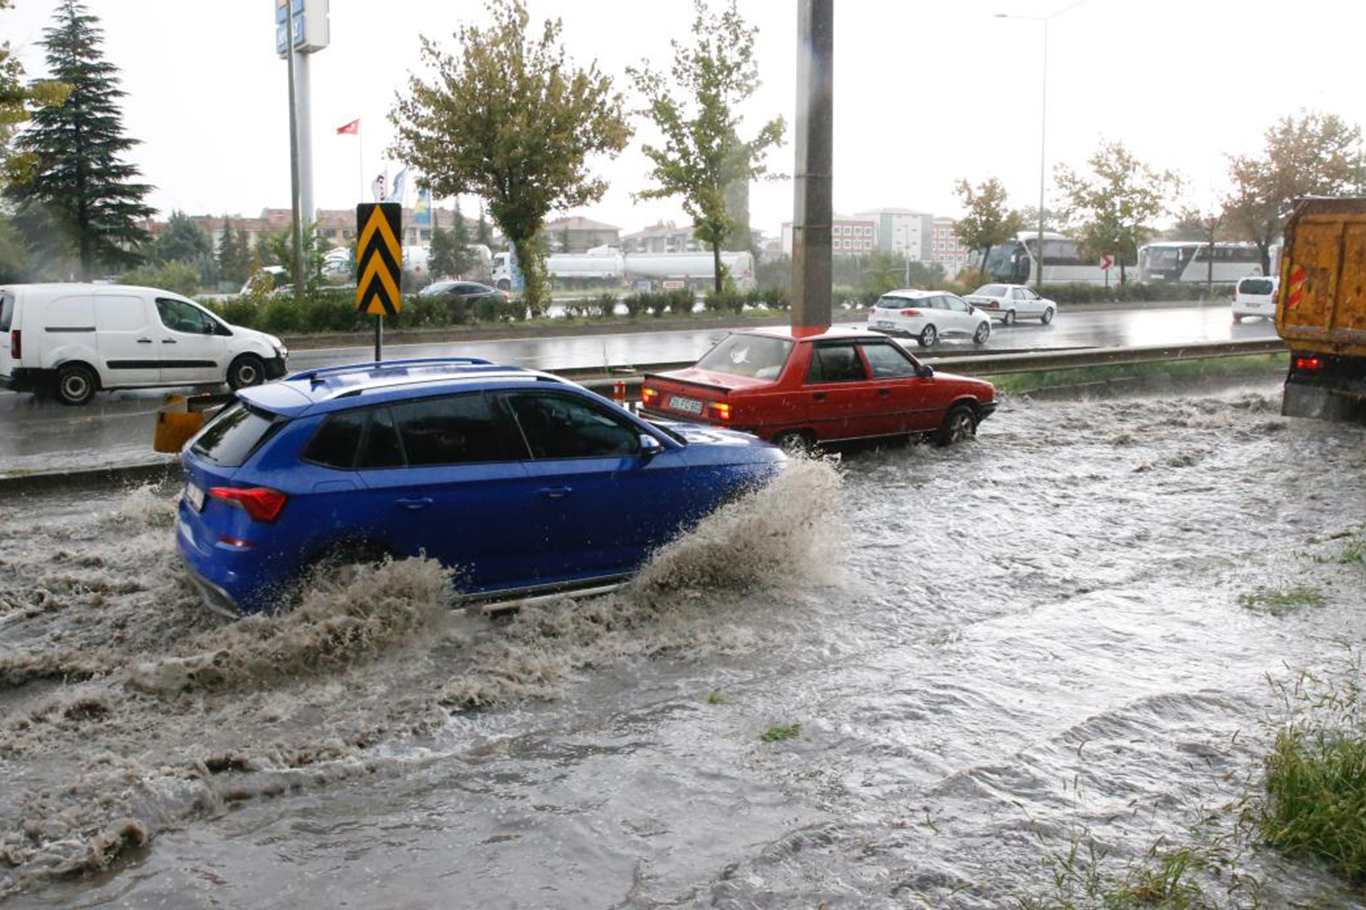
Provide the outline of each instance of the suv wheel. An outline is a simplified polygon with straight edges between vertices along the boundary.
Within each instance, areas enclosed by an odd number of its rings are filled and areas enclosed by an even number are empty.
[[[61,367],[57,373],[56,392],[58,400],[65,405],[76,406],[87,404],[93,397],[98,387],[96,375],[90,368],[82,364],[71,364]]]
[[[255,355],[249,354],[244,354],[235,359],[230,366],[226,378],[230,387],[234,390],[261,384],[265,379],[265,369],[263,361]]]

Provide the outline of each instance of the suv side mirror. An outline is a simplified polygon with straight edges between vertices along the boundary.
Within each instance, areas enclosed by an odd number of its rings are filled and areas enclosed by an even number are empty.
[[[641,433],[639,436],[639,452],[642,457],[651,457],[658,454],[663,451],[664,447],[660,441],[652,435],[647,433]]]

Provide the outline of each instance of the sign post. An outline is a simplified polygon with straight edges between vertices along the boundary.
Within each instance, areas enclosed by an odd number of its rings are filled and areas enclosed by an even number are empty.
[[[399,239],[402,235],[402,209],[399,203],[362,203],[357,206],[357,278],[356,301],[357,312],[375,315],[375,362],[382,360],[382,344],[383,320],[385,315],[397,315],[401,308],[402,248]]]

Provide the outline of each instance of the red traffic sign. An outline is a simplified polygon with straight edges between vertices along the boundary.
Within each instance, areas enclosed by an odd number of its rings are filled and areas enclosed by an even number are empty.
[[[1114,264],[1114,259],[1112,255],[1108,254],[1102,254],[1100,267],[1106,271],[1110,270]]]

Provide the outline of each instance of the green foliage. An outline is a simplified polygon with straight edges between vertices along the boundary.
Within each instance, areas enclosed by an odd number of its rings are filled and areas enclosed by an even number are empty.
[[[202,231],[194,221],[182,211],[173,210],[164,230],[157,236],[152,245],[150,257],[154,263],[160,264],[174,261],[191,262],[213,251],[213,243],[210,237]]]
[[[613,317],[618,298],[613,294],[605,293],[593,298],[584,299],[565,305],[565,312],[571,318],[596,318],[603,319]]]
[[[1065,219],[1074,228],[1084,253],[1096,258],[1105,254],[1113,254],[1120,263],[1120,284],[1127,283],[1126,263],[1135,261],[1138,247],[1153,233],[1149,223],[1167,210],[1168,201],[1179,189],[1179,179],[1169,171],[1158,172],[1138,160],[1120,142],[1104,142],[1088,161],[1092,174],[1084,177],[1065,165],[1058,165],[1056,180],[1066,199]]]
[[[764,742],[769,743],[789,740],[800,736],[803,727],[799,722],[789,724],[773,724],[760,735],[760,739]]]
[[[220,238],[217,256],[218,272],[220,279],[236,285],[243,283],[250,274],[251,264],[251,253],[248,247],[247,234],[242,230],[233,231],[231,220],[226,215],[223,220],[223,231]]]
[[[32,155],[14,151],[12,144],[16,131],[31,118],[33,111],[39,107],[59,106],[64,102],[70,90],[69,86],[57,81],[41,80],[27,86],[23,84],[24,71],[21,63],[14,55],[8,41],[0,45],[0,185],[27,179],[35,162]],[[0,11],[11,8],[10,0],[0,0]]]
[[[742,312],[747,302],[747,295],[731,290],[727,290],[719,292],[709,292],[706,296],[704,302],[705,307],[708,312],[730,312],[738,314]]]
[[[722,706],[730,704],[729,699],[722,693],[718,691],[714,691],[709,693],[706,700],[708,705],[718,706]]]
[[[162,289],[186,296],[196,293],[200,286],[200,270],[188,262],[172,261],[153,266],[145,266],[122,274],[118,277],[121,283]]]
[[[1239,237],[1256,243],[1262,253],[1264,270],[1269,269],[1269,248],[1280,236],[1296,197],[1314,195],[1334,196],[1350,194],[1359,179],[1361,129],[1336,116],[1302,111],[1300,117],[1284,116],[1265,131],[1265,148],[1260,156],[1230,156],[1228,173],[1233,188],[1225,201],[1225,216]]]
[[[154,213],[142,200],[152,187],[132,181],[140,175],[136,167],[122,160],[122,155],[138,143],[124,135],[118,101],[126,94],[120,89],[117,68],[103,58],[101,32],[94,17],[76,0],[64,0],[56,10],[54,24],[43,33],[47,66],[54,79],[70,89],[63,103],[39,107],[32,111],[31,124],[16,141],[17,150],[25,156],[26,166],[5,185],[5,196],[16,205],[15,223],[33,251],[46,258],[57,259],[75,252],[83,279],[98,277],[103,269],[136,266],[142,257],[135,251],[149,239],[139,222]]]
[[[972,250],[981,250],[983,263],[992,248],[1012,239],[1024,228],[1026,223],[1021,213],[1007,209],[1007,194],[999,179],[992,177],[975,188],[966,180],[956,180],[955,189],[966,213],[955,223],[954,231],[961,244]]]
[[[1362,669],[1357,658],[1344,679],[1332,685],[1304,674],[1292,689],[1278,689],[1288,716],[1278,727],[1271,752],[1265,758],[1265,799],[1256,809],[1254,820],[1263,839],[1288,851],[1293,856],[1319,858],[1340,875],[1358,886],[1366,882],[1366,706],[1362,698]]]
[[[674,60],[668,77],[650,68],[648,62],[627,70],[639,92],[646,98],[645,113],[664,136],[663,147],[646,143],[641,149],[652,162],[651,178],[657,185],[638,194],[639,199],[682,197],[684,209],[693,220],[696,236],[715,251],[738,229],[733,212],[728,210],[726,196],[733,186],[767,175],[766,150],[782,143],[786,125],[781,115],[765,124],[751,141],[740,139],[738,108],[755,93],[760,83],[753,49],[758,29],[747,25],[733,0],[714,16],[704,0],[696,0],[692,45],[671,41]],[[723,292],[724,275],[718,271],[713,290]]]
[[[1316,589],[1300,586],[1283,590],[1259,589],[1254,592],[1241,594],[1238,599],[1240,605],[1246,609],[1279,617],[1308,608],[1319,608],[1325,605],[1326,600],[1322,592]]]
[[[316,222],[304,226],[302,237],[305,293],[310,294],[317,292],[322,282],[322,271],[325,255],[331,247],[330,241],[318,234]],[[292,284],[294,279],[294,249],[292,228],[287,227],[273,233],[260,235],[265,238],[271,264],[281,264],[287,271],[286,282]]]
[[[490,212],[517,253],[527,282],[527,304],[533,313],[546,306],[543,267],[529,243],[539,234],[550,210],[579,208],[603,197],[607,183],[587,173],[587,158],[596,155],[616,156],[625,146],[630,134],[621,96],[613,92],[611,78],[592,65],[581,70],[568,60],[560,41],[561,21],[546,21],[538,37],[528,31],[529,17],[523,0],[489,0],[489,23],[461,25],[455,36],[459,51],[449,55],[424,36],[420,55],[433,72],[432,82],[414,76],[389,116],[397,131],[395,155],[425,174],[424,182],[438,197],[474,193],[488,201]]]

